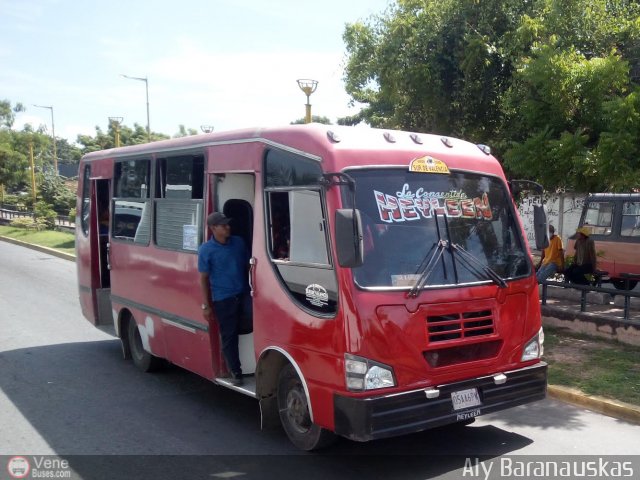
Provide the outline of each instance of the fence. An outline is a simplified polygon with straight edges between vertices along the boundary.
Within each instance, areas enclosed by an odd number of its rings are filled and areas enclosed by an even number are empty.
[[[598,286],[572,284],[551,280],[545,280],[541,282],[542,288],[541,301],[542,305],[546,305],[548,293],[548,286],[561,287],[580,291],[580,312],[586,312],[587,306],[587,294],[593,292],[606,294],[612,297],[617,296],[624,296],[623,315],[624,321],[630,321],[630,316],[631,298],[640,298],[640,292],[629,290],[621,290],[613,288],[606,288]]]
[[[5,208],[3,204],[0,208],[0,220],[4,223],[10,223],[13,219],[20,218],[33,218],[35,213],[22,208],[16,208],[13,204],[11,209]],[[75,226],[74,219],[68,216],[57,215],[56,220],[56,226],[66,230],[75,230]]]

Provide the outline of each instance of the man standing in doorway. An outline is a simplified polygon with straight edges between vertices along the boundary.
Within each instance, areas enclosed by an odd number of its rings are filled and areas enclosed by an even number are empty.
[[[198,269],[200,273],[200,283],[203,300],[202,308],[204,317],[208,322],[213,312],[219,326],[223,354],[231,375],[230,382],[234,385],[242,385],[242,373],[238,345],[238,335],[241,319],[252,314],[252,304],[249,292],[248,277],[249,255],[243,239],[238,236],[232,236],[229,223],[231,219],[219,212],[215,212],[207,217],[207,225],[213,235],[211,239],[200,246],[198,253]]]

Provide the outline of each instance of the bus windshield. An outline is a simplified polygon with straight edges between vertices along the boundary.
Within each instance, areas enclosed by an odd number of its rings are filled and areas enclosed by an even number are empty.
[[[348,171],[356,185],[355,207],[360,210],[362,216],[364,253],[364,265],[353,269],[355,281],[361,287],[396,288],[411,289],[448,286],[481,282],[492,282],[504,287],[506,280],[529,275],[531,267],[507,189],[498,177],[466,172],[452,172],[448,174],[410,172],[404,169],[363,169]]]

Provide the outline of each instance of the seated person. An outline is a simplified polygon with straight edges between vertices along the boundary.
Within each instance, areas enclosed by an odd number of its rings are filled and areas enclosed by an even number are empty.
[[[565,280],[572,283],[586,285],[589,283],[585,275],[594,273],[596,269],[596,254],[595,243],[590,237],[590,230],[586,227],[582,227],[577,230],[577,236],[575,244],[575,250],[574,263],[565,270]]]
[[[548,228],[549,232],[549,246],[543,250],[541,260],[537,267],[537,280],[540,282],[564,270],[564,255],[562,239],[559,236],[555,235],[555,227],[550,224]]]

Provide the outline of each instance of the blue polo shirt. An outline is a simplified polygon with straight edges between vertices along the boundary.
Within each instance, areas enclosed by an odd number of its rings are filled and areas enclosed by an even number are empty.
[[[213,301],[219,301],[240,294],[249,290],[248,283],[248,268],[249,256],[243,238],[236,236],[230,236],[225,244],[218,243],[213,237],[198,248],[198,270],[202,273],[208,273]]]

